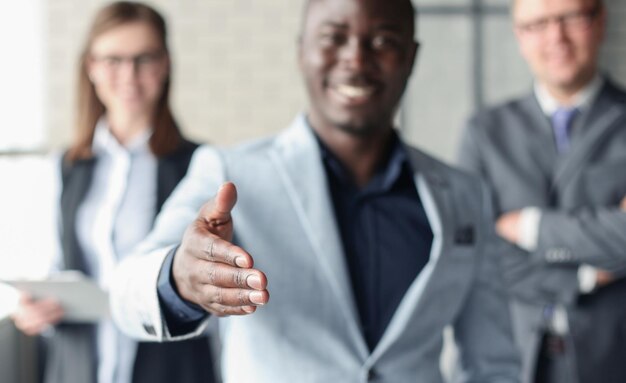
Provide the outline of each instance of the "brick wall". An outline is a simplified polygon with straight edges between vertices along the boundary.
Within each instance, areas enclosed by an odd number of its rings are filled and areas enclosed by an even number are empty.
[[[286,126],[306,102],[296,63],[295,40],[298,27],[302,0],[154,0],[149,2],[162,11],[168,18],[174,63],[173,106],[184,131],[196,140],[227,144],[272,133]],[[405,136],[412,142],[427,148],[446,159],[452,160],[462,123],[472,110],[469,63],[469,24],[467,18],[439,19],[422,15],[420,37],[423,43],[415,74],[407,93]],[[102,0],[47,0],[47,105],[48,127],[51,145],[57,147],[65,145],[71,134],[74,101],[75,69],[79,49],[87,27],[95,10],[107,2]],[[517,55],[507,19],[487,23],[485,41],[487,51],[486,96],[491,104],[527,88],[530,80],[525,66]],[[602,67],[621,83],[626,84],[626,25],[622,22],[626,17],[626,2],[622,0],[605,0],[609,10],[609,24],[606,43],[602,52]],[[456,0],[452,3],[466,3]]]
[[[285,127],[304,105],[305,100],[296,66],[296,35],[299,23],[301,0],[187,0],[173,1],[148,1],[166,16],[170,32],[170,45],[173,55],[173,107],[184,131],[196,140],[225,144],[230,144],[246,138],[262,136]],[[100,0],[48,0],[46,4],[47,24],[47,111],[50,142],[53,147],[63,146],[69,141],[72,131],[77,59],[89,24],[95,11],[108,2]]]

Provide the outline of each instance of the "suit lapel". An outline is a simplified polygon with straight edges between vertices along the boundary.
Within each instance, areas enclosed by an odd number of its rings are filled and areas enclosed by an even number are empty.
[[[371,357],[373,360],[381,356],[397,339],[405,334],[408,325],[419,327],[419,331],[429,331],[433,323],[425,318],[419,321],[411,321],[415,312],[429,312],[424,307],[441,304],[438,300],[442,296],[434,291],[443,285],[437,281],[447,281],[444,276],[446,259],[442,257],[442,252],[446,238],[450,238],[454,235],[450,224],[455,222],[448,181],[441,173],[436,170],[438,167],[431,158],[412,148],[405,147],[414,170],[416,185],[433,233],[433,239],[429,261],[408,289]]]
[[[353,294],[341,241],[327,182],[326,172],[323,167],[318,144],[303,115],[300,115],[289,129],[278,138],[275,149],[272,153],[272,159],[276,166],[297,214],[331,287],[334,292],[348,322],[352,338],[357,342],[358,350],[364,358],[368,353],[367,347],[359,327],[358,312]]]
[[[552,189],[561,189],[566,183],[574,178],[573,176],[584,168],[584,164],[604,141],[604,137],[608,136],[613,129],[620,125],[616,123],[626,117],[624,110],[623,104],[616,99],[612,91],[612,85],[607,81],[597,100],[586,114],[582,116],[581,124],[579,126],[585,129],[576,133],[573,137],[571,150],[563,157],[562,161],[557,162],[552,185]]]
[[[523,117],[529,120],[525,127],[528,129],[536,129],[526,133],[522,139],[530,141],[528,145],[534,159],[533,163],[537,164],[542,169],[542,173],[549,177],[553,176],[554,164],[558,161],[559,156],[556,150],[554,135],[550,120],[544,114],[534,94],[530,94],[521,104]],[[526,148],[521,149],[527,154]]]

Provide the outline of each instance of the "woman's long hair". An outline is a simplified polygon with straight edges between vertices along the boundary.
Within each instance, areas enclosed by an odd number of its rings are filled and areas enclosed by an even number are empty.
[[[92,145],[95,128],[98,120],[105,112],[105,107],[98,97],[93,84],[89,79],[88,68],[88,63],[93,42],[102,34],[121,25],[136,22],[144,22],[151,26],[158,36],[165,53],[169,58],[169,51],[167,45],[167,33],[165,20],[156,10],[142,3],[119,1],[102,8],[95,17],[80,57],[77,98],[76,130],[73,142],[68,151],[66,160],[73,161],[92,157]],[[151,150],[158,158],[175,151],[181,143],[182,137],[171,111],[169,100],[171,69],[167,74],[163,87],[161,96],[157,103],[153,118],[153,133],[149,142]]]

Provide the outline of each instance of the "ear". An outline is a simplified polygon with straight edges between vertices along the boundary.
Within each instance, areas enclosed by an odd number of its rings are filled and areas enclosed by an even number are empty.
[[[407,83],[409,78],[413,73],[419,50],[421,44],[416,40],[412,40],[410,44],[407,48],[405,52],[404,72],[407,78]]]
[[[165,79],[171,78],[171,61],[169,53],[166,53],[164,59],[164,66],[163,71],[164,69],[164,77],[163,75],[164,81],[166,81]]]
[[[91,83],[95,83],[95,73],[93,60],[90,58],[86,58],[84,64],[84,69]]]
[[[417,59],[421,45],[422,44],[418,41],[416,40],[412,41],[412,42],[410,50],[408,60],[409,58],[410,72],[411,74],[415,65],[415,62]]]
[[[606,6],[602,2],[600,6],[601,7],[599,12],[600,12],[598,16],[598,20],[597,20],[600,26],[600,32],[599,39],[601,42],[604,41],[606,33],[607,17],[607,13]]]

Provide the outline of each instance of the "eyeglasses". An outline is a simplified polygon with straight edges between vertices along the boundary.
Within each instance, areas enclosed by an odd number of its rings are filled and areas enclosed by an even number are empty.
[[[91,59],[105,70],[112,73],[119,71],[122,66],[126,63],[130,63],[135,71],[142,73],[154,73],[160,65],[165,54],[163,51],[156,51],[152,52],[146,52],[131,56],[109,55],[92,55]]]
[[[600,12],[601,7],[598,3],[593,9],[587,10],[579,10],[549,17],[540,18],[533,21],[517,24],[516,28],[521,31],[530,34],[543,34],[551,23],[555,23],[562,27],[568,31],[577,31],[589,28],[594,20]]]

